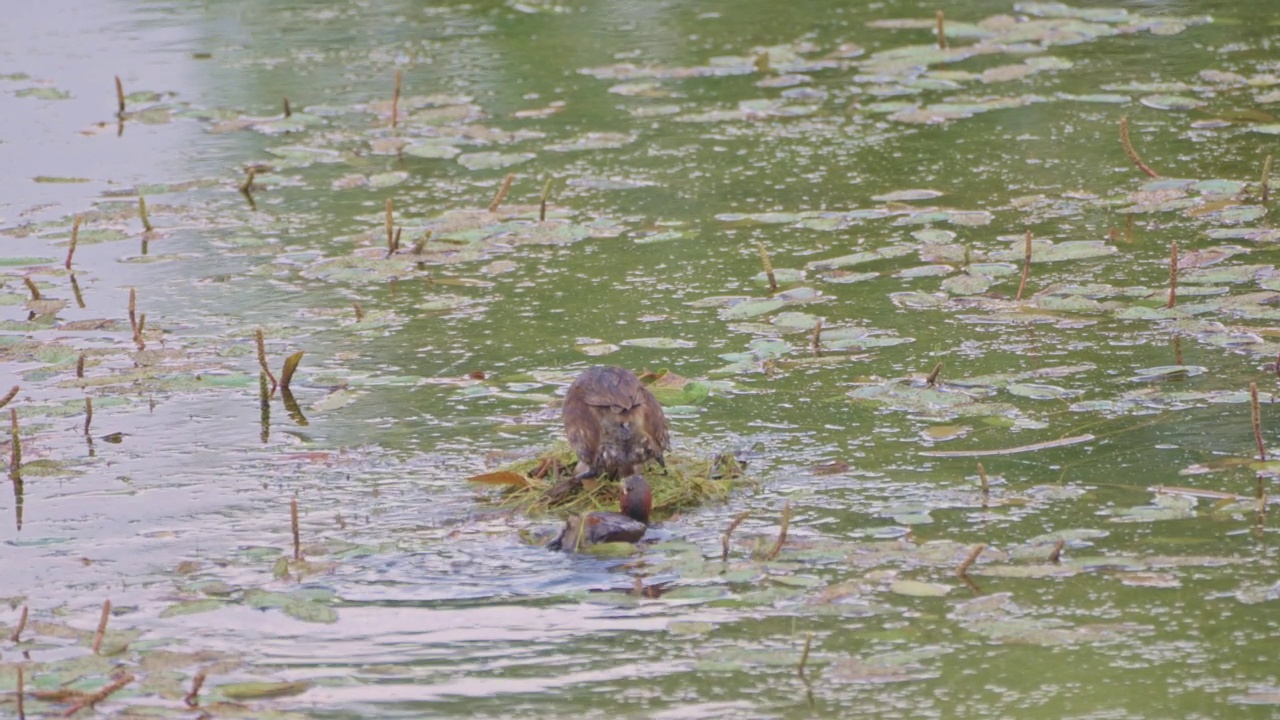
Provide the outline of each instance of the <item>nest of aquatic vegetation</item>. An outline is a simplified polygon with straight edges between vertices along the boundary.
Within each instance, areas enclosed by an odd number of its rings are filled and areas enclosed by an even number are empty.
[[[471,477],[471,481],[503,487],[502,492],[493,498],[497,504],[529,515],[572,514],[604,510],[617,511],[620,499],[620,483],[614,480],[584,479],[582,489],[561,495],[552,492],[561,482],[571,478],[577,462],[576,454],[564,443],[559,443],[540,455],[512,463],[496,471]],[[745,464],[730,454],[720,454],[710,458],[669,452],[666,457],[666,469],[652,463],[643,472],[653,494],[653,520],[660,520],[682,511],[727,498],[734,488],[755,483],[745,472]]]

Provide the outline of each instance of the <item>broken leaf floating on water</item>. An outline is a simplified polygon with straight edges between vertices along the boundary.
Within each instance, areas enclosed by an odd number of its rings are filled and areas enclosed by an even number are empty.
[[[622,340],[620,344],[626,346],[640,347],[654,349],[666,349],[689,348],[695,347],[696,343],[691,341],[679,339],[663,337],[648,337],[644,338],[637,338]]]
[[[1196,515],[1195,510],[1197,503],[1196,498],[1184,495],[1158,494],[1149,505],[1113,510],[1105,510],[1101,513],[1112,515],[1111,522],[1152,522],[1192,518]]]
[[[529,153],[478,152],[458,155],[456,161],[465,168],[472,171],[483,170],[502,169],[522,164],[535,158],[537,154]]]

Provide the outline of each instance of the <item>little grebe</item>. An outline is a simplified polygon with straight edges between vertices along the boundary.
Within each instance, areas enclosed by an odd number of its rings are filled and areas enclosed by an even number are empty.
[[[621,512],[594,512],[584,515],[571,517],[558,537],[547,545],[547,549],[572,551],[582,546],[612,542],[637,542],[645,535],[652,507],[652,494],[647,481],[640,475],[632,475],[622,483]]]

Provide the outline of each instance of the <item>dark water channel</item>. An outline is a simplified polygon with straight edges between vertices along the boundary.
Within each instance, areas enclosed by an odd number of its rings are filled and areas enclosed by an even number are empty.
[[[1280,446],[1275,405],[1280,241],[1261,182],[1280,127],[1275,13],[1268,2],[948,3],[945,51],[937,46],[934,7],[908,2],[439,3],[51,1],[7,8],[0,33],[0,396],[12,388],[21,456],[0,498],[0,717],[16,716],[19,667],[27,717],[59,716],[89,693],[122,682],[95,710],[100,717],[199,717],[183,699],[202,674],[198,703],[214,717],[290,718],[549,717],[1274,717],[1280,704],[1276,507],[1254,494],[1275,491],[1276,464],[1259,460],[1248,387],[1258,384],[1263,445]],[[465,480],[558,439],[558,397],[576,372],[596,362],[677,373],[704,390],[668,407],[677,451],[697,458],[736,453],[760,483],[665,521],[633,555],[616,559],[548,553],[528,538],[557,524],[498,507],[496,491]],[[290,405],[260,398],[255,330],[262,329],[271,366],[303,350]],[[306,564],[291,563],[290,500],[297,500]],[[787,506],[788,539],[775,559],[763,558]],[[740,512],[749,511],[722,563],[721,534]],[[1125,117],[1136,158],[1161,176],[1146,177],[1119,140]],[[403,247],[386,253],[387,200]],[[1177,243],[1179,285],[1169,306],[1170,254]],[[979,543],[987,546],[963,578],[956,570]],[[112,604],[104,637],[94,641],[104,600]],[[777,292],[762,273],[762,247],[776,271]],[[551,179],[549,214],[537,218],[545,180]],[[1028,233],[1033,260],[1019,299]]]

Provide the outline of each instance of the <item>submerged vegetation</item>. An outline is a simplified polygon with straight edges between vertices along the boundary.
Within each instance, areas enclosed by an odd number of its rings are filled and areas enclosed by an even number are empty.
[[[612,480],[592,479],[584,480],[582,489],[566,495],[552,492],[558,484],[569,477],[578,462],[568,444],[561,443],[536,457],[513,463],[494,472],[472,476],[469,481],[504,487],[496,501],[500,506],[531,515],[544,515],[551,512],[574,514],[604,510],[618,510],[618,483]],[[726,500],[734,489],[754,484],[739,461],[730,455],[720,454],[710,458],[696,457],[677,452],[669,455],[664,469],[654,465],[645,470],[644,475],[653,493],[653,511],[655,520],[661,520],[679,512],[698,508],[709,502]]]

